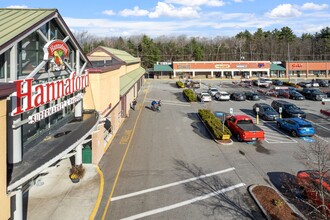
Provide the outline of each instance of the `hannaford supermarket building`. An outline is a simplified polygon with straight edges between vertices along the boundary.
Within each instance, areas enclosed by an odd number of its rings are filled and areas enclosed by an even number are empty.
[[[328,78],[330,67],[330,61],[291,61],[275,62],[273,63],[269,61],[186,61],[178,62],[174,61],[173,63],[159,63],[155,64],[153,69],[148,74],[155,75],[159,78],[177,78],[181,77],[194,78],[220,78],[218,79],[227,78],[255,78],[260,77],[283,78],[312,78],[319,77]]]
[[[74,165],[79,165],[83,163],[92,163],[97,164],[109,145],[113,136],[129,113],[129,105],[137,95],[143,83],[144,70],[140,64],[140,60],[122,51],[104,47],[97,48],[86,57],[69,29],[56,9],[0,9],[0,129],[0,170],[0,219],[23,219],[23,195],[41,178],[57,166],[59,161],[74,158]]]

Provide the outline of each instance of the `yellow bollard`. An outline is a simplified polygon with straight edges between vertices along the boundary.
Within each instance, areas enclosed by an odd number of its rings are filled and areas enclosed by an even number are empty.
[[[259,124],[259,115],[257,113],[256,118],[256,124]]]

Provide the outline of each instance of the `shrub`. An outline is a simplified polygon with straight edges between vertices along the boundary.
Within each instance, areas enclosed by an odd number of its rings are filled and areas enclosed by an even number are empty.
[[[190,89],[184,89],[183,92],[184,97],[185,97],[188,102],[195,102],[197,101],[197,97],[194,91]]]
[[[215,117],[215,116],[210,110],[204,109],[200,109],[199,108],[198,113],[203,121],[206,125],[215,138],[216,139],[221,140],[223,135],[227,135],[231,136],[232,135],[230,130],[224,125],[222,123],[219,119]]]
[[[179,81],[177,81],[176,84],[179,88],[184,88],[185,86],[185,84],[183,82]]]

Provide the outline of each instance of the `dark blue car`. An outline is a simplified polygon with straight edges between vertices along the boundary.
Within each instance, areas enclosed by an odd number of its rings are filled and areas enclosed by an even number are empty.
[[[295,137],[298,136],[300,137],[305,136],[313,136],[315,133],[315,131],[311,123],[303,119],[299,118],[277,118],[277,126],[282,129],[287,130],[291,135]]]

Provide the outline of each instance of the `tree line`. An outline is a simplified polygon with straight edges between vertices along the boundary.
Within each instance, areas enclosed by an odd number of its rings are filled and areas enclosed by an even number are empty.
[[[139,35],[127,37],[98,37],[86,31],[76,32],[75,36],[86,54],[99,46],[104,46],[126,51],[134,56],[141,58],[143,68],[150,68],[157,62],[188,61],[240,61],[238,60],[253,61],[265,60],[274,61],[292,61],[315,60],[330,60],[330,28],[327,27],[314,34],[304,33],[299,37],[294,34],[291,28],[287,27],[283,27],[280,29],[275,29],[272,31],[264,31],[260,27],[256,32],[252,33],[246,30],[237,34],[232,37],[217,36],[213,37],[189,37],[185,35],[175,36],[161,36],[154,38],[144,35]]]

